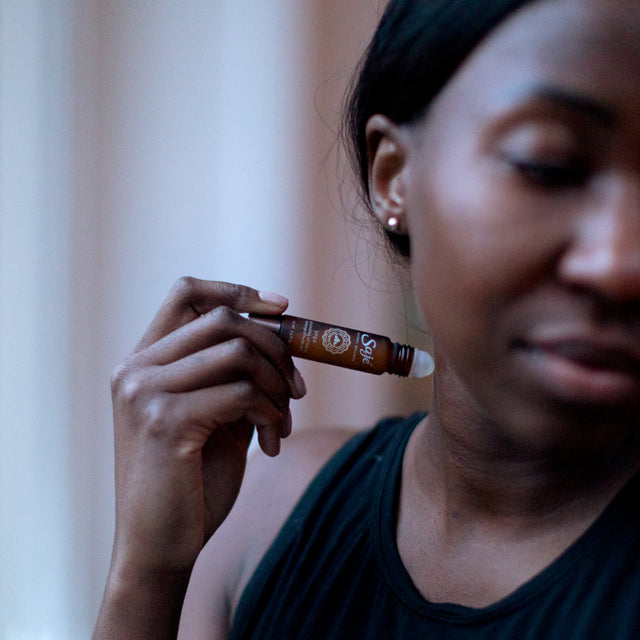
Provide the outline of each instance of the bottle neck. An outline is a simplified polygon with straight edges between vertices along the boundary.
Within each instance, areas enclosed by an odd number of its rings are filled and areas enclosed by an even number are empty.
[[[390,365],[387,372],[403,377],[408,377],[414,354],[414,350],[412,346],[394,343]]]

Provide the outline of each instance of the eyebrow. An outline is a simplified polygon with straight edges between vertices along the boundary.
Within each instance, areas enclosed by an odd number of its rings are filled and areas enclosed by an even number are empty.
[[[619,119],[614,109],[588,96],[551,85],[536,85],[526,89],[522,95],[522,99],[535,101],[541,100],[588,117],[607,127],[611,127]]]

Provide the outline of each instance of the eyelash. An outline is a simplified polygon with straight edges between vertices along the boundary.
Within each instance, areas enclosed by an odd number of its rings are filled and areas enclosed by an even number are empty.
[[[538,186],[546,188],[555,189],[565,187],[579,187],[585,184],[588,178],[589,170],[585,163],[576,161],[564,163],[555,163],[541,161],[517,159],[511,159],[509,162],[524,179]]]

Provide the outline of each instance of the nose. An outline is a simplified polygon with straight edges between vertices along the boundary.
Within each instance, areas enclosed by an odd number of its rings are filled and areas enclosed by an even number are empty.
[[[640,300],[640,174],[633,179],[623,181],[603,195],[597,207],[577,219],[573,238],[560,263],[560,274],[564,281],[584,289],[589,289],[603,297],[621,301]]]

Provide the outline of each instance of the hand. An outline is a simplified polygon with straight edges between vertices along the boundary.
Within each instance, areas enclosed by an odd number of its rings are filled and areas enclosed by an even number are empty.
[[[300,398],[305,394],[304,384],[281,340],[275,334],[240,315],[247,312],[281,314],[288,304],[285,298],[236,285],[185,278],[176,284],[136,349],[114,372],[112,384],[114,412],[116,461],[116,534],[112,569],[136,573],[190,570],[205,542],[224,520],[236,499],[245,469],[247,451],[255,424],[260,446],[267,455],[278,455],[281,438],[288,435],[291,428],[289,398]]]

